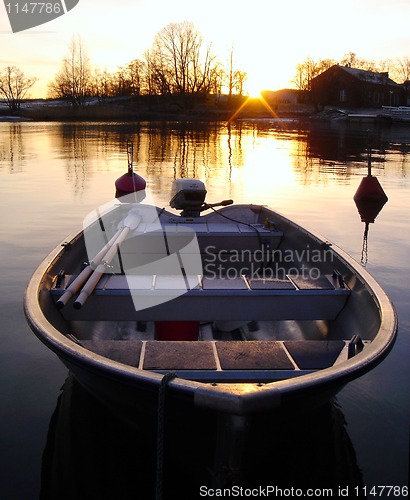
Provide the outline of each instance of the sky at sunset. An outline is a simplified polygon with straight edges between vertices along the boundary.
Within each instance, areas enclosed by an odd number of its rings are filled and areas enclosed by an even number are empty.
[[[204,2],[193,0],[80,0],[77,6],[63,16],[43,25],[18,33],[12,34],[4,3],[0,2],[0,72],[5,66],[16,65],[28,76],[36,76],[38,80],[31,92],[31,97],[45,97],[48,84],[59,69],[72,37],[79,35],[94,66],[112,71],[136,58],[143,58],[144,51],[150,47],[156,33],[171,22],[192,21],[203,37],[205,44],[211,43],[213,52],[223,64],[227,64],[231,46],[234,45],[235,66],[247,72],[246,91],[255,96],[259,90],[290,87],[296,66],[309,56],[315,59],[331,58],[339,61],[347,52],[355,52],[360,58],[378,61],[383,59],[410,56],[410,0],[345,0],[339,3],[329,0],[295,0],[291,1],[265,0],[208,0]]]

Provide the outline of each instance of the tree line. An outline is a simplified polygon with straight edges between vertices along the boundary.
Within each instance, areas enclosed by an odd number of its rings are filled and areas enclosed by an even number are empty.
[[[243,94],[247,73],[233,67],[233,47],[228,65],[224,65],[212,54],[211,45],[205,45],[202,37],[192,22],[171,23],[157,33],[151,47],[144,52],[142,59],[134,59],[113,73],[97,68],[93,68],[83,44],[79,38],[73,38],[70,43],[67,55],[63,59],[61,68],[49,86],[49,97],[67,99],[75,106],[81,106],[87,97],[97,97],[99,101],[114,96],[136,96],[145,95],[178,97],[174,100],[182,107],[187,107],[192,100],[201,95],[221,93],[223,88],[227,88],[227,94]]]
[[[211,45],[205,45],[201,35],[192,22],[185,21],[181,23],[171,23],[158,32],[150,48],[145,51],[142,59],[135,59],[120,67],[113,73],[93,67],[82,40],[78,37],[72,37],[59,70],[52,81],[48,85],[48,98],[66,99],[74,107],[82,106],[89,97],[96,97],[102,103],[107,97],[120,96],[172,96],[175,103],[184,108],[188,107],[201,96],[223,93],[243,95],[247,76],[246,72],[234,66],[234,49],[232,45],[228,64],[222,64],[212,52]],[[11,111],[16,111],[37,79],[25,76],[19,68],[12,66],[0,71],[0,98],[5,100]]]

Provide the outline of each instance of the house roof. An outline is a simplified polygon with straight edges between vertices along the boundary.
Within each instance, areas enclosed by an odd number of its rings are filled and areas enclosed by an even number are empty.
[[[344,66],[339,66],[340,68],[356,78],[364,82],[384,85],[388,84],[389,85],[399,86],[397,83],[390,79],[387,72],[380,72],[382,73]]]

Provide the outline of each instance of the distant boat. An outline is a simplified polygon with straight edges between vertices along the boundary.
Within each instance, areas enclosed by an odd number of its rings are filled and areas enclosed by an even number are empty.
[[[265,206],[248,204],[228,206],[232,201],[221,202],[225,207],[217,209],[205,202],[206,188],[200,181],[186,179],[175,182],[171,205],[180,214],[143,203],[115,203],[104,215],[96,217],[85,229],[70,237],[48,255],[33,274],[25,294],[25,311],[28,322],[39,339],[57,355],[84,387],[117,409],[127,413],[143,406],[155,408],[157,395],[165,382],[171,402],[182,407],[190,406],[235,415],[303,408],[329,399],[347,383],[372,369],[387,355],[394,343],[397,327],[396,313],[385,292],[368,272],[338,247]],[[90,239],[100,251],[93,255],[86,254]],[[178,264],[171,271],[164,265],[172,261]],[[202,272],[198,272],[195,261],[198,256]]]
[[[410,122],[410,106],[400,106],[396,107],[386,106],[382,106],[382,110],[379,114],[380,117],[391,119],[392,121],[399,122]]]

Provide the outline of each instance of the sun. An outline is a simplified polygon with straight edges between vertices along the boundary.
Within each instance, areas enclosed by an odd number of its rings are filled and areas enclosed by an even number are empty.
[[[250,82],[246,87],[247,94],[252,98],[260,98],[262,90],[261,86],[257,85],[259,84],[254,84]]]

